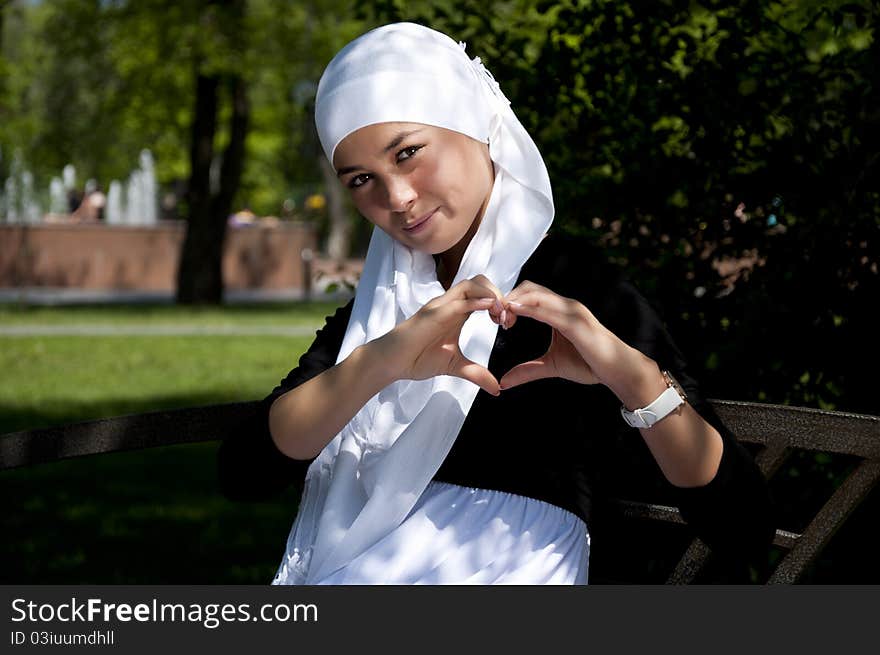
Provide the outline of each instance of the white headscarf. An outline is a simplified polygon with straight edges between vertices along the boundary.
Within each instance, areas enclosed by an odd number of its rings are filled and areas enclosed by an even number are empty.
[[[526,259],[534,252],[554,217],[550,181],[542,157],[497,84],[478,57],[472,60],[465,54],[465,45],[426,27],[410,23],[398,23],[377,28],[352,41],[337,54],[325,70],[318,87],[315,118],[322,147],[331,164],[338,143],[357,129],[382,122],[421,123],[457,131],[488,145],[497,176],[480,225],[465,252],[453,284],[483,273],[505,294],[510,292]],[[439,376],[423,381],[400,380],[372,397],[321,453],[308,470],[299,512],[290,534],[286,556],[273,583],[280,584],[317,584],[394,530],[404,520],[450,450],[480,387],[456,376]],[[390,331],[444,291],[437,278],[433,256],[406,247],[374,227],[350,320],[336,362],[344,360],[355,348]],[[498,329],[485,312],[476,312],[464,324],[459,341],[463,355],[486,367]]]

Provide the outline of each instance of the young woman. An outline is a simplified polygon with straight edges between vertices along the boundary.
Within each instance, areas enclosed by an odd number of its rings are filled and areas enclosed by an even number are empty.
[[[361,214],[375,226],[356,298],[330,318],[298,365],[220,449],[221,480],[228,495],[242,498],[263,496],[305,478],[301,503],[274,584],[586,584],[594,503],[613,490],[621,472],[634,479],[662,476],[686,519],[715,550],[740,563],[766,550],[774,532],[767,486],[752,459],[712,412],[657,315],[635,289],[589,245],[548,232],[554,213],[550,182],[541,156],[490,73],[451,38],[423,26],[403,22],[374,29],[346,46],[328,65],[317,88],[316,123],[323,148]]]

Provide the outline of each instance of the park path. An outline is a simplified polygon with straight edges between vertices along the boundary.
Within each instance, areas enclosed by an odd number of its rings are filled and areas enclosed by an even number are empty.
[[[257,326],[235,325],[130,325],[90,324],[33,324],[16,326],[0,326],[0,337],[49,336],[283,336],[290,337],[313,336],[320,326]]]

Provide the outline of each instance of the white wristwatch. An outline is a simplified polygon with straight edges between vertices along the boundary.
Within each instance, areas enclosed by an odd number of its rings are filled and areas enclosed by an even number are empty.
[[[628,425],[635,428],[650,428],[656,423],[674,411],[680,414],[681,408],[687,401],[687,395],[669,371],[663,370],[663,375],[668,387],[657,399],[645,407],[631,411],[627,410],[625,406],[621,406],[621,414]]]

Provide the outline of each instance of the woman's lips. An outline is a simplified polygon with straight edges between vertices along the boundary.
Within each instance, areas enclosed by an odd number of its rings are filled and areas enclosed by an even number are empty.
[[[407,232],[411,234],[419,232],[427,227],[431,219],[438,210],[436,209],[431,211],[431,212],[420,218],[410,226],[406,226],[402,229]]]

